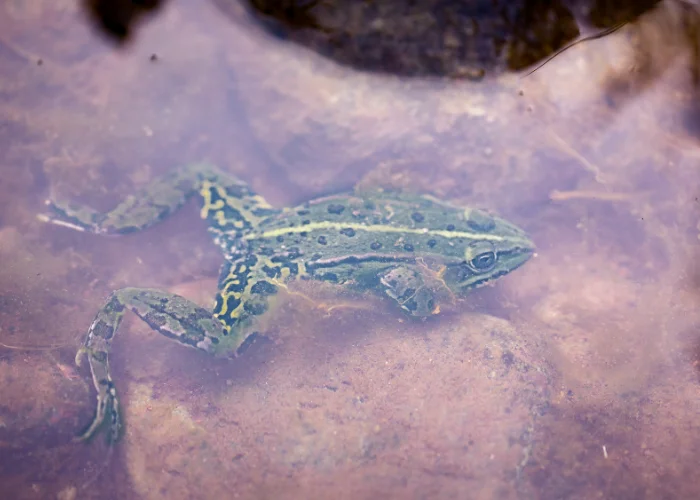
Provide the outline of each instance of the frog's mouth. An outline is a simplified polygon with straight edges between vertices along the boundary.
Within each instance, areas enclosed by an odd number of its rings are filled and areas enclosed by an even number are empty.
[[[499,252],[499,259],[504,267],[508,269],[505,273],[510,272],[522,266],[532,258],[536,250],[534,243],[528,240],[526,244],[514,248],[506,251]]]

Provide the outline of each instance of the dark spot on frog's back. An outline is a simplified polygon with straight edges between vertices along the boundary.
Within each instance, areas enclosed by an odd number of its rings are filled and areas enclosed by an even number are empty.
[[[467,225],[472,229],[476,231],[492,231],[495,227],[495,222],[493,218],[487,214],[482,212],[474,211],[468,215]]]
[[[428,247],[431,248],[435,247],[437,245],[437,241],[434,239],[430,239],[427,243]]]
[[[403,247],[404,251],[409,252],[413,252],[414,250],[414,246],[411,244],[409,243],[405,243]]]
[[[411,216],[412,220],[418,223],[419,223],[424,221],[424,217],[422,213],[418,212],[414,212]]]
[[[340,233],[348,237],[354,237],[355,235],[356,234],[354,229],[352,228],[344,228],[340,230]]]
[[[276,255],[271,258],[271,262],[276,263],[281,263],[285,264],[291,261],[300,257],[301,253],[300,249],[296,247],[292,247],[286,250],[286,255]]]
[[[373,242],[372,244],[371,242],[370,248],[375,251],[379,250],[382,248],[382,244],[378,242]]]
[[[327,208],[328,213],[335,215],[339,215],[345,210],[345,206],[340,204],[329,204]]]
[[[327,244],[327,240],[325,236],[322,235],[318,237],[317,242],[321,245],[325,245]]]

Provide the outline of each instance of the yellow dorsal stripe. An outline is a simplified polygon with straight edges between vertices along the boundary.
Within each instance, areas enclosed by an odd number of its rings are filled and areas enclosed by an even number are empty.
[[[355,223],[341,223],[326,221],[299,226],[275,229],[252,234],[244,236],[244,239],[271,238],[287,234],[294,233],[309,232],[315,230],[339,230],[349,228],[355,230],[369,232],[413,234],[422,235],[434,235],[449,238],[460,238],[476,240],[503,241],[519,241],[524,238],[520,236],[501,236],[497,235],[471,232],[423,229],[416,228],[396,227],[384,225],[366,225]]]

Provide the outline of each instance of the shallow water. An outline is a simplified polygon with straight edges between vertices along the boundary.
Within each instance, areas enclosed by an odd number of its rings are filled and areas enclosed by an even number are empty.
[[[0,476],[7,498],[636,498],[697,498],[700,490],[693,468],[700,458],[700,345],[698,295],[698,133],[692,51],[680,35],[679,16],[672,2],[610,36],[571,48],[530,76],[503,74],[479,82],[405,79],[355,71],[191,0],[173,0],[140,26],[133,39],[120,49],[98,34],[74,2],[6,3],[0,9],[0,257]],[[36,219],[49,195],[107,210],[155,176],[185,163],[211,161],[248,182],[274,206],[287,206],[357,185],[409,188],[455,202],[494,210],[527,230],[538,245],[537,256],[519,270],[423,322],[410,321],[385,300],[309,283],[291,288],[269,324],[269,337],[235,360],[216,360],[166,340],[132,317],[123,322],[110,359],[128,427],[122,441],[110,450],[100,438],[86,444],[71,441],[93,416],[94,392],[87,370],[72,361],[95,314],[111,291],[127,285],[168,289],[209,307],[221,260],[193,203],[146,232],[109,239],[42,223]]]

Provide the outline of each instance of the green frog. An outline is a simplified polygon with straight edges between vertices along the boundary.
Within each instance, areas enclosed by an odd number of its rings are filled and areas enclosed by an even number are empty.
[[[201,215],[224,257],[213,309],[206,309],[178,295],[159,290],[129,287],[114,291],[97,314],[76,357],[77,365],[86,355],[98,397],[95,418],[79,439],[91,438],[105,423],[109,440],[116,441],[122,429],[117,392],[110,373],[108,360],[112,342],[124,313],[130,310],[163,336],[212,355],[235,356],[243,352],[260,333],[260,317],[270,309],[280,288],[294,280],[318,280],[391,297],[407,315],[423,318],[439,312],[440,287],[457,296],[498,279],[524,264],[534,253],[534,244],[524,231],[509,222],[477,209],[456,206],[429,196],[378,189],[318,198],[293,208],[275,209],[243,182],[211,165],[197,164],[180,168],[158,178],[105,214],[74,204],[47,201],[48,213],[40,215],[40,220],[96,234],[127,234],[147,228],[169,216],[197,194],[201,201]]]

